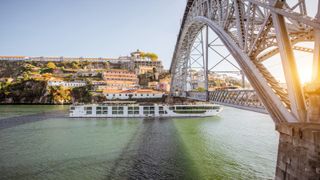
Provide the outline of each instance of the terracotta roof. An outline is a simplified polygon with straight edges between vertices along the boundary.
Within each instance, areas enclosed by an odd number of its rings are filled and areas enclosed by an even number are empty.
[[[123,90],[109,89],[105,89],[104,88],[103,93],[119,93]]]

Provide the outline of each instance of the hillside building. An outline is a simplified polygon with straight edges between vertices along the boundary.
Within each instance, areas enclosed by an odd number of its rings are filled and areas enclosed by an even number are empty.
[[[142,52],[138,50],[136,51],[131,53],[131,56],[121,56],[117,58],[106,58],[98,57],[100,58],[82,57],[62,57],[64,56],[58,57],[42,57],[44,56],[39,57],[17,56],[0,56],[0,60],[26,61],[58,62],[62,62],[66,61],[71,62],[97,62],[95,63],[104,62],[108,62],[111,69],[126,69],[130,71],[135,71],[139,74],[148,72],[152,72],[153,68],[156,68],[157,72],[159,73],[163,72],[163,66],[161,61],[142,56],[143,52]],[[83,72],[84,74],[87,72]]]
[[[103,78],[107,85],[107,89],[116,89],[120,90],[125,89],[134,89],[139,87],[138,81],[139,82],[137,75],[133,72],[126,70],[117,69],[113,69],[111,70],[105,71],[103,74]]]
[[[71,88],[74,87],[82,87],[87,85],[86,82],[80,81],[70,81],[54,80],[49,80],[48,82],[48,86],[56,86],[71,87]]]

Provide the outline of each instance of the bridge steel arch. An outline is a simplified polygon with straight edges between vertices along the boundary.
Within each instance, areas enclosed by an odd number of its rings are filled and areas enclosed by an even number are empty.
[[[320,65],[320,2],[318,2],[318,13],[315,19],[307,15],[305,0],[297,0],[296,4],[290,6],[286,1],[276,0],[188,0],[172,61],[170,69],[172,76],[171,93],[184,95],[187,90],[186,81],[188,74],[188,63],[192,46],[199,32],[204,28],[209,28],[214,31],[230,52],[240,66],[274,121],[280,136],[276,178],[283,179],[288,177],[303,178],[320,178],[320,142],[315,141],[320,134]],[[294,46],[299,42],[310,41],[314,42],[314,55],[313,84],[305,89],[313,89],[304,91],[299,80],[293,49],[304,49]],[[279,53],[283,67],[287,88],[281,87],[277,81],[262,63],[266,59]],[[205,68],[208,72],[208,56],[206,56]],[[301,156],[310,157],[302,161]],[[296,139],[300,144],[293,143]],[[306,51],[312,51],[306,47]]]

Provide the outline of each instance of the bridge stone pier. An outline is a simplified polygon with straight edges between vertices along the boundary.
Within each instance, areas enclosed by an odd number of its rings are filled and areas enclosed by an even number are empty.
[[[280,134],[279,144],[279,148],[277,160],[276,175],[276,179],[320,179],[320,125],[311,123],[302,123],[300,124],[281,124],[277,125],[276,129]]]
[[[279,144],[279,148],[277,160],[276,179],[320,179],[320,92],[320,84],[315,83],[308,86],[306,92],[309,96],[308,117],[308,122],[302,123],[282,123],[277,125],[276,129],[280,134]]]
[[[276,129],[279,133],[279,145],[275,179],[320,179],[320,1],[290,0],[290,2],[285,0],[187,0],[187,3],[170,68],[172,77],[171,88],[171,94],[182,97],[220,101],[227,104],[234,103],[238,106],[245,105],[249,108],[258,108],[266,110],[274,121]],[[244,95],[250,92],[209,92],[208,83],[208,75],[210,71],[209,62],[214,60],[209,58],[209,50],[217,52],[213,43],[210,39],[210,32],[215,33],[225,47],[235,59],[253,88],[258,99],[247,104],[243,99]],[[313,54],[312,82],[304,86],[300,81],[294,51],[301,51]],[[204,75],[206,93],[192,93],[192,67],[194,63],[200,64]],[[285,81],[285,85],[280,85],[277,79],[265,65],[264,62],[278,54],[278,61],[282,64]],[[307,3],[318,7],[318,14],[314,17],[308,16]],[[196,46],[200,58],[193,58],[193,51],[196,43],[201,45]],[[307,42],[313,42],[314,48],[302,47]]]

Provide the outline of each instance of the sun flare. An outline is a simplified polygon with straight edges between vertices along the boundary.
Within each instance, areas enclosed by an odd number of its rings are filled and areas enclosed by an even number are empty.
[[[312,74],[312,70],[313,56],[311,54],[301,53],[296,53],[296,60],[297,68],[299,76],[301,83],[302,84],[303,84],[307,83],[311,81]]]

